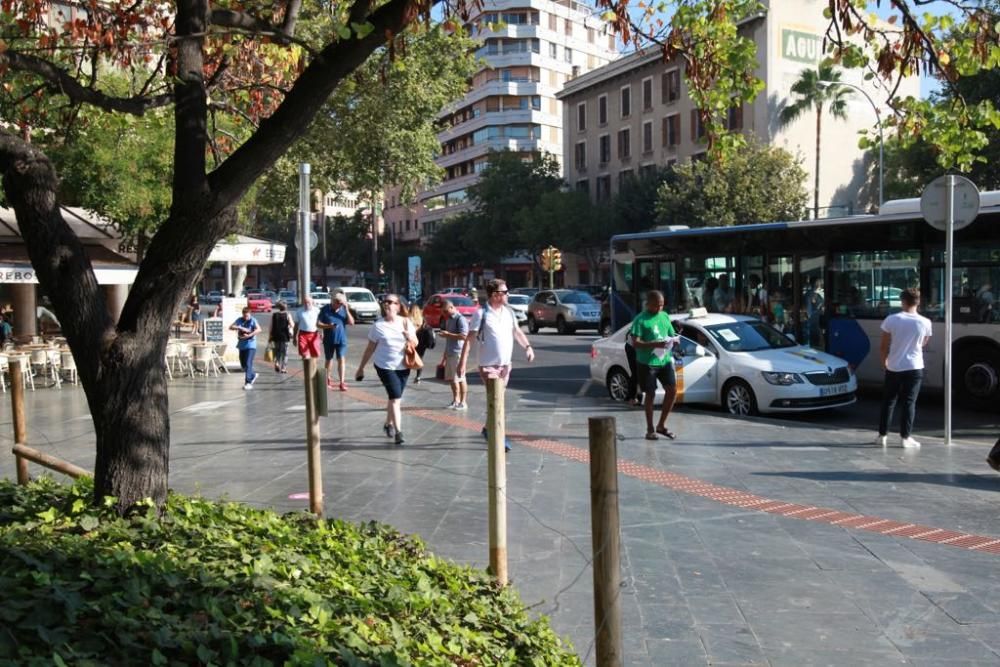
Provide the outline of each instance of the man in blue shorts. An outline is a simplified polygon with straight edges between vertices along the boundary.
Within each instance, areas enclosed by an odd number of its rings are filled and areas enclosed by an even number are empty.
[[[632,323],[630,331],[636,352],[638,386],[645,396],[644,404],[647,430],[646,440],[657,440],[657,433],[673,440],[677,436],[666,427],[666,422],[676,398],[676,380],[671,349],[679,340],[668,315],[664,310],[664,296],[659,290],[652,290],[647,293],[645,310],[637,315]],[[660,418],[654,431],[653,414],[657,382],[665,389]]]

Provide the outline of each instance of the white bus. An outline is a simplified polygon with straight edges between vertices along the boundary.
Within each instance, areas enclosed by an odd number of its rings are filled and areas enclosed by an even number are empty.
[[[886,315],[899,310],[901,290],[919,286],[922,296],[920,311],[934,322],[933,338],[925,352],[926,367],[924,387],[941,390],[944,377],[944,233],[929,226],[920,216],[918,198],[885,202],[879,214],[818,220],[690,229],[683,227],[614,236],[611,241],[610,329],[614,330],[628,322],[642,306],[646,290],[658,289],[664,292],[669,312],[683,312],[693,308],[760,315],[801,342],[843,357],[855,367],[860,384],[875,385],[883,380],[879,357],[880,324]],[[1000,307],[995,298],[1000,285],[1000,192],[982,192],[980,216],[971,225],[955,233],[955,265],[953,279],[953,386],[958,400],[971,407],[1000,410]]]

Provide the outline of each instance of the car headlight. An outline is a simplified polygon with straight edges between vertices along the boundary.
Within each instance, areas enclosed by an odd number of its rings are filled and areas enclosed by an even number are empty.
[[[796,373],[782,372],[769,372],[765,371],[761,374],[769,384],[785,386],[791,385],[803,382],[802,378]]]

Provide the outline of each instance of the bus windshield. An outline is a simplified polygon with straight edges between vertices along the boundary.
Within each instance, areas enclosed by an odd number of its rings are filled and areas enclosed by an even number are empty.
[[[715,342],[728,351],[733,352],[745,352],[792,347],[798,345],[769,324],[759,321],[741,321],[705,327]]]

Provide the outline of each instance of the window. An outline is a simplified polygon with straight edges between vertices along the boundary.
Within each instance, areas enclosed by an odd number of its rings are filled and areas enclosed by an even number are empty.
[[[728,108],[726,126],[730,130],[741,130],[743,127],[743,113],[742,104]]]
[[[644,153],[650,153],[653,149],[653,121],[648,121],[643,123],[642,130],[642,149]]]
[[[620,114],[622,118],[630,116],[631,110],[631,90],[630,86],[621,87],[620,94]]]
[[[531,97],[531,108],[535,110],[541,110],[541,97],[536,95]]]
[[[577,181],[576,186],[575,185],[577,191],[582,193],[589,194],[589,179],[582,179]]]
[[[605,175],[603,176],[599,176],[596,180],[596,200],[599,202],[610,200],[610,195],[611,179],[610,175]]]
[[[827,297],[834,313],[839,316],[860,319],[883,319],[889,314],[901,310],[901,293],[903,289],[919,286],[920,250],[884,250],[838,253],[833,254],[830,288]],[[940,303],[940,297],[943,293],[943,270],[931,269],[931,294],[923,296],[927,304]],[[943,309],[939,308],[936,312],[943,318]],[[935,276],[941,279],[941,284],[936,284]],[[960,272],[956,268],[956,278],[960,278]],[[793,295],[787,294],[790,302]]]
[[[565,62],[569,63],[573,63],[573,53],[570,48],[566,47],[564,50],[564,58]]]
[[[574,157],[574,165],[576,170],[581,172],[586,170],[586,142],[580,142],[575,144]]]
[[[601,164],[607,164],[610,160],[610,137],[608,134],[600,135],[599,142],[599,160]]]
[[[587,37],[588,43],[593,44],[595,43],[595,30],[592,28],[587,28]]]
[[[652,78],[650,77],[642,80],[642,107],[644,111],[648,111],[652,109],[653,105],[652,98],[653,98],[652,85]]]
[[[673,114],[663,118],[662,123],[662,146],[670,148],[676,148],[680,142],[681,131],[679,114]]]
[[[598,99],[598,124],[604,126],[607,122],[607,95],[601,95]]]
[[[705,136],[705,128],[703,124],[699,113],[697,109],[691,109],[691,139],[694,141],[701,141]]]
[[[549,43],[549,56],[553,59],[558,59],[558,45],[554,43]]]
[[[405,231],[410,232],[411,222],[408,218],[405,222]]]
[[[631,155],[630,142],[630,128],[624,128],[618,131],[618,158],[621,160],[629,159]]]
[[[661,74],[661,102],[665,104],[675,102],[680,97],[680,79],[679,70],[674,69]]]
[[[618,185],[619,191],[621,190],[623,185],[629,180],[633,178],[633,172],[630,168],[626,170],[622,170],[618,175]]]
[[[577,104],[578,131],[586,131],[586,102]]]
[[[570,19],[564,19],[564,32],[566,36],[573,36],[573,25]]]
[[[557,31],[557,22],[558,20],[555,14],[548,14],[548,26],[549,30],[553,31]]]

